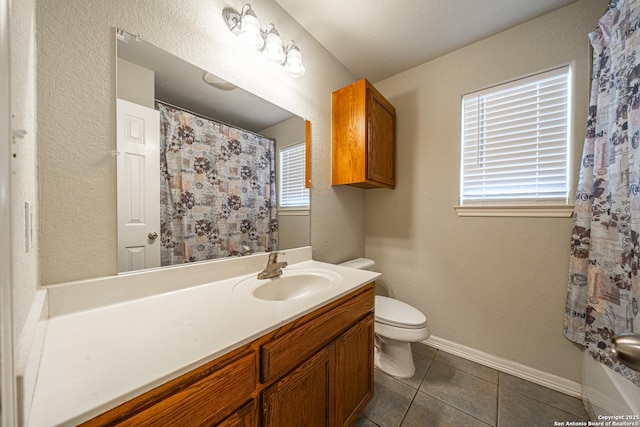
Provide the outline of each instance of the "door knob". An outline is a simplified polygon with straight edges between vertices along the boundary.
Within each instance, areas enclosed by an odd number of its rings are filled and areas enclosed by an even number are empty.
[[[158,236],[157,232],[150,232],[148,235],[149,240],[155,240],[159,237]]]
[[[640,371],[640,334],[628,332],[624,332],[613,337],[611,341],[611,347],[614,357],[620,362],[624,364],[633,370]]]

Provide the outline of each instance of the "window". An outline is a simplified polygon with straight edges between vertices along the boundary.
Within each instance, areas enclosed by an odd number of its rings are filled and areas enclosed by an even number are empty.
[[[280,148],[279,155],[279,168],[280,172],[279,183],[279,208],[288,208],[309,209],[309,189],[305,187],[305,143],[300,143]]]
[[[462,215],[466,208],[490,208],[495,210],[496,206],[520,209],[534,206],[538,212],[560,206],[567,207],[568,199],[569,125],[570,93],[570,70],[568,66],[463,96],[462,105],[460,206],[458,213]],[[569,216],[564,214],[553,215],[548,213],[536,216]]]

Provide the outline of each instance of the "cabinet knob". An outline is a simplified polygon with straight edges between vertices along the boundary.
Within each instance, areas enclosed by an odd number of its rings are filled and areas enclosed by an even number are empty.
[[[150,232],[148,235],[149,240],[155,240],[159,237],[158,236],[157,232],[153,231],[155,232]]]

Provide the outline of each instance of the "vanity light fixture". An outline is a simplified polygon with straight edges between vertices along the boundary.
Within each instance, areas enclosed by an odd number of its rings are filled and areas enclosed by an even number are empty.
[[[231,8],[225,8],[223,11],[223,18],[232,33],[236,34],[240,38],[249,46],[264,53],[268,59],[282,65],[290,76],[297,77],[302,76],[305,71],[302,61],[302,56],[299,49],[293,40],[284,47],[279,33],[276,29],[274,24],[270,23],[263,32],[261,31],[257,16],[249,4],[245,3],[240,13]]]

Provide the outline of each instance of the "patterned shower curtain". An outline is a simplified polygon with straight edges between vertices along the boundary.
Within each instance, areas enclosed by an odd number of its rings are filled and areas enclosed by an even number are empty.
[[[169,265],[238,255],[243,252],[242,246],[247,246],[255,252],[276,250],[278,241],[278,228],[276,211],[275,162],[275,140],[197,116],[161,103],[156,103],[160,114],[161,189],[161,265]]]
[[[589,114],[579,182],[576,197],[570,261],[570,269],[564,331],[566,337],[585,346],[593,357],[640,386],[640,374],[617,362],[611,355],[610,339],[616,334],[627,331],[640,332],[639,302],[640,298],[639,268],[640,246],[640,24],[639,0],[612,0],[606,13],[599,22],[599,28],[589,35],[593,49],[593,72]]]

